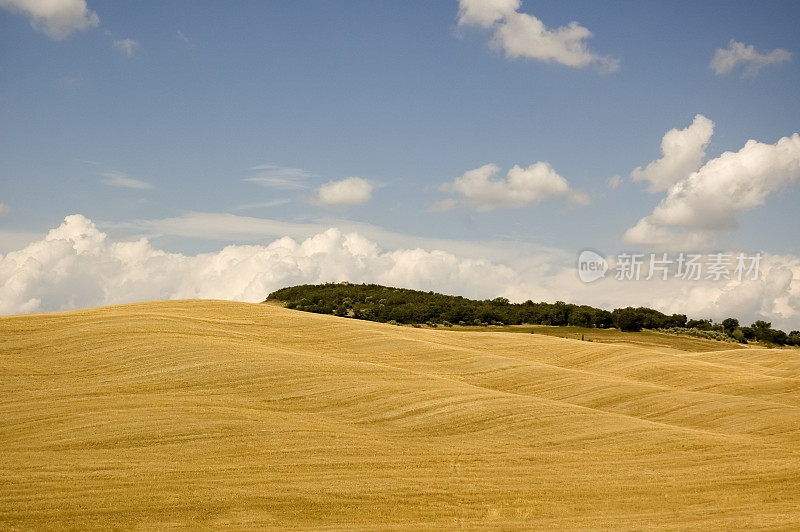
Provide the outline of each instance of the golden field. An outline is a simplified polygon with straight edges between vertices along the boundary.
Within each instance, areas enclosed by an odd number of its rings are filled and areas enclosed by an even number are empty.
[[[299,312],[275,306],[214,301],[172,301],[136,304],[63,313],[0,317],[0,528],[171,528],[447,529],[598,528],[727,529],[800,528],[800,351],[787,349],[682,350],[676,347],[590,342],[533,334],[416,329]]]

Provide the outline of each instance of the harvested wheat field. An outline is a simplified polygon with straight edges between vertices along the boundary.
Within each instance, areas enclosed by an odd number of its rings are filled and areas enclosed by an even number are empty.
[[[541,335],[417,329],[304,313],[274,306],[213,301],[170,301],[52,314],[0,317],[0,528],[163,528],[178,526],[218,528],[404,529],[499,528],[800,528],[800,351],[753,349],[707,352],[681,352],[654,347],[592,343]]]

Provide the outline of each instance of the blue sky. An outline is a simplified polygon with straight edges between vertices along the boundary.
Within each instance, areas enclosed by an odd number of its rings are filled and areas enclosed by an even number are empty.
[[[56,22],[66,35],[54,35],[41,25],[62,15],[43,12],[39,0],[2,0],[0,13],[0,200],[6,212],[0,220],[5,253],[59,225],[67,214],[83,214],[111,237],[124,240],[144,235],[161,250],[190,254],[213,251],[230,242],[267,244],[281,235],[268,232],[235,239],[211,217],[206,230],[190,236],[163,223],[193,213],[220,213],[279,222],[344,227],[359,224],[395,234],[464,243],[501,241],[562,250],[567,256],[589,247],[612,253],[625,249],[677,249],[684,240],[625,237],[627,231],[665,200],[665,189],[655,193],[629,177],[634,169],[661,158],[661,139],[669,130],[688,128],[698,113],[713,121],[713,134],[705,145],[703,164],[726,151],[738,152],[750,138],[770,146],[800,130],[800,64],[800,4],[793,2],[523,2],[516,8],[501,0],[503,17],[483,23],[464,18],[467,2],[242,2],[238,3],[62,1],[80,13]],[[707,227],[698,219],[679,231],[704,231],[702,250],[726,249],[800,256],[799,177],[791,172],[770,184],[763,199],[735,211],[735,225]],[[491,36],[524,13],[553,31],[574,21],[594,35],[579,42],[589,65],[569,66],[559,54],[543,61],[530,46],[521,57],[511,57],[509,45],[490,45]],[[499,169],[487,183],[501,183],[514,164],[524,168],[543,161],[568,184],[568,192],[531,191],[525,200],[506,198],[487,203],[487,190],[468,196],[456,181],[467,172],[493,162]],[[730,72],[717,73],[710,65],[717,49],[727,49],[731,40],[750,46],[763,58],[776,49],[790,55],[757,65],[744,59]],[[372,188],[367,201],[320,202],[320,185],[357,176]],[[293,189],[262,186],[246,179],[262,175],[266,166],[297,178]],[[615,71],[605,72],[604,58],[619,62]],[[448,198],[450,210],[430,208]],[[617,188],[607,186],[613,175],[621,178]],[[394,245],[374,238],[382,250]],[[583,193],[589,202],[571,201]]]

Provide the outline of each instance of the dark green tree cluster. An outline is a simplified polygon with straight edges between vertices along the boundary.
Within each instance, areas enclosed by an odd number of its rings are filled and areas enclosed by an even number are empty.
[[[429,323],[434,324],[487,325],[522,324],[571,325],[587,327],[613,327],[612,314],[606,310],[561,302],[551,303],[534,303],[530,301],[519,304],[513,304],[501,297],[489,300],[471,300],[463,297],[369,284],[328,284],[304,285],[285,288],[272,293],[266,299],[283,301],[288,308],[312,312],[345,316],[374,321],[413,324]]]
[[[772,329],[769,323],[758,321],[751,327],[740,327],[738,320],[730,318],[716,324],[709,320],[688,320],[685,314],[668,315],[647,307],[627,307],[610,311],[589,306],[572,304],[559,301],[554,303],[538,302],[510,303],[508,299],[500,297],[488,300],[473,300],[457,296],[370,284],[328,283],[315,285],[302,285],[284,288],[271,293],[266,299],[280,301],[289,308],[310,312],[342,316],[372,321],[408,324],[453,325],[509,325],[530,324],[603,328],[613,327],[625,331],[639,331],[643,329],[695,329],[703,331],[719,331],[738,341],[754,340],[776,344],[800,345],[800,333],[794,331],[788,335],[783,332]]]
[[[675,314],[669,316],[655,310],[644,307],[625,307],[627,308],[615,309],[612,313],[613,326],[623,331],[639,331],[643,329],[660,329],[678,327],[685,327],[687,322],[687,315]]]
[[[756,340],[760,342],[771,343],[779,345],[787,345],[800,346],[800,331],[794,330],[788,334],[781,330],[771,328],[771,323],[759,320],[754,323],[749,327],[741,327],[743,337],[748,340]]]

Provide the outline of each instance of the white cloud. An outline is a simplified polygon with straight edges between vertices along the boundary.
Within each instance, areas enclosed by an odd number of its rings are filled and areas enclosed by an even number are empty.
[[[129,38],[119,40],[115,40],[113,43],[114,48],[120,53],[128,57],[133,57],[137,53],[141,46],[138,42],[134,40]]]
[[[748,45],[731,39],[727,48],[723,48],[717,49],[710,63],[710,66],[718,76],[729,73],[740,65],[743,65],[745,75],[755,76],[762,68],[770,64],[778,64],[789,61],[792,55],[789,51],[779,48],[774,49],[768,53],[760,53],[756,51],[753,45]]]
[[[212,298],[257,302],[277,288],[295,284],[333,281],[372,282],[484,298],[503,296],[515,301],[533,300],[578,302],[609,308],[631,305],[653,306],[665,312],[682,312],[694,317],[739,317],[744,323],[765,318],[779,328],[796,329],[800,314],[800,282],[800,258],[768,255],[761,262],[762,279],[755,281],[683,281],[619,282],[608,278],[588,285],[580,282],[574,269],[574,254],[543,252],[543,262],[532,262],[534,254],[523,242],[488,248],[479,244],[462,242],[463,253],[433,248],[399,248],[387,251],[362,235],[333,228],[316,232],[301,240],[283,236],[267,245],[232,245],[215,252],[190,255],[171,253],[156,248],[145,239],[128,242],[112,240],[83,215],[72,215],[42,239],[0,257],[0,314],[51,311],[155,299]],[[524,248],[522,255],[510,253]]]
[[[632,227],[625,232],[624,238],[628,243],[653,247],[658,247],[662,250],[701,250],[706,249],[714,243],[717,235],[715,231],[671,227],[659,224],[649,216],[641,219]]]
[[[469,24],[478,25],[484,27],[491,27],[494,23],[511,16],[521,7],[521,0],[459,0],[459,24],[465,25]]]
[[[366,179],[355,177],[350,177],[336,181],[331,181],[323,185],[317,190],[316,195],[312,202],[316,204],[325,206],[346,205],[358,205],[368,203],[372,197],[373,186]]]
[[[96,13],[89,10],[85,0],[0,0],[0,8],[20,13],[28,17],[33,28],[57,40],[63,39],[75,31],[98,26],[99,18]]]
[[[625,233],[625,239],[631,243],[652,246],[677,247],[693,245],[697,249],[712,243],[720,231],[734,229],[737,225],[736,216],[738,212],[762,205],[770,194],[800,180],[800,135],[796,133],[790,137],[782,138],[772,145],[750,140],[737,152],[725,152],[671,187],[666,196],[649,216],[642,219]]]
[[[537,162],[525,168],[516,165],[509,170],[505,179],[496,179],[500,169],[496,164],[488,164],[466,172],[451,182],[441,185],[440,189],[445,192],[451,192],[460,195],[464,204],[481,211],[486,211],[501,207],[521,207],[538,203],[552,196],[563,196],[580,205],[585,205],[590,201],[587,195],[570,187],[566,179],[561,176],[546,162]],[[444,205],[452,208],[455,204],[449,203]]]
[[[662,157],[648,164],[645,168],[639,167],[631,172],[632,179],[637,182],[644,181],[649,182],[649,192],[664,191],[693,172],[699,169],[705,156],[705,150],[713,133],[714,123],[703,115],[698,114],[694,118],[692,124],[684,129],[672,129],[664,135],[661,145]]]
[[[282,167],[272,164],[265,164],[250,168],[252,175],[243,181],[254,183],[264,187],[287,190],[295,190],[304,189],[309,186],[305,183],[310,179],[318,177],[318,175],[299,168]]]
[[[6,204],[0,203],[0,218],[1,218],[7,215],[10,211],[10,209]]]
[[[618,60],[610,57],[601,56],[589,51],[586,41],[592,37],[592,33],[577,22],[571,22],[565,26],[554,29],[547,28],[542,21],[531,15],[519,12],[522,3],[518,0],[459,0],[459,24],[480,26],[494,31],[490,44],[493,48],[504,50],[507,56],[512,58],[525,57],[548,62],[555,62],[572,67],[580,68],[593,64],[598,65],[602,71],[609,72],[617,70],[619,66]]]
[[[147,189],[154,189],[153,185],[144,181],[133,178],[121,172],[108,172],[101,174],[103,176],[102,183],[111,186],[123,188],[138,189],[142,190]]]

